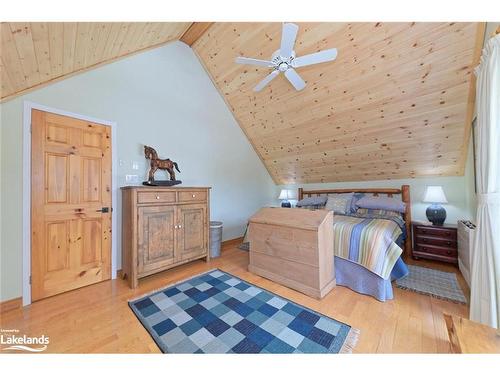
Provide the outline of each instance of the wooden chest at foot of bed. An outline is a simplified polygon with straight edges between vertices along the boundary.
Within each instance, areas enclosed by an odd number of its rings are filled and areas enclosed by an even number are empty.
[[[303,293],[316,298],[322,298],[331,291],[335,284],[334,254],[333,243],[333,215],[332,211],[282,208],[261,208],[249,221],[249,238],[250,246],[249,259],[249,271]]]

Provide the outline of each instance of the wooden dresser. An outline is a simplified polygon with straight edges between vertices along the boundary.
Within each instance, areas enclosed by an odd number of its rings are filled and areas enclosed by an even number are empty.
[[[419,222],[412,222],[412,232],[413,244],[412,255],[414,259],[422,258],[442,261],[455,264],[458,264],[457,227],[454,225],[446,224],[442,226],[433,226],[435,225]]]
[[[138,284],[138,279],[173,267],[197,259],[204,258],[209,261],[208,245],[209,239],[209,199],[210,187],[150,187],[128,186],[122,188],[122,268],[123,276],[128,278],[130,287],[135,288]]]
[[[316,298],[323,298],[336,285],[334,265],[333,232],[333,212],[325,210],[313,210],[284,208],[261,208],[249,221],[249,228],[248,232],[250,245],[249,264],[249,271]]]

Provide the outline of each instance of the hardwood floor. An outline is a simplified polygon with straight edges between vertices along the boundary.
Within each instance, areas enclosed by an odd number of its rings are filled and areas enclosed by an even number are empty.
[[[255,275],[247,271],[248,253],[238,249],[234,243],[223,249],[222,256],[207,263],[201,260],[172,269],[141,280],[136,290],[129,289],[126,281],[120,279],[103,282],[42,300],[25,308],[2,313],[0,324],[1,329],[18,329],[20,334],[35,336],[44,334],[50,338],[47,352],[64,353],[116,353],[125,352],[140,353],[159,352],[158,348],[128,306],[127,301],[131,299],[212,268],[218,268],[329,316],[358,328],[361,332],[355,353],[450,353],[450,346],[443,313],[467,317],[469,307],[394,288],[395,297],[392,301],[381,303],[371,297],[358,294],[344,287],[337,286],[325,298],[320,301]],[[434,266],[446,271],[458,271],[455,267],[420,261],[409,261],[417,264]],[[460,284],[466,284],[459,274]]]

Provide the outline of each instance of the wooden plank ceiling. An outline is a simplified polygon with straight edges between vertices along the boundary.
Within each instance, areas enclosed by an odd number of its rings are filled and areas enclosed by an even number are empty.
[[[1,23],[1,99],[8,98],[75,73],[83,71],[134,53],[162,45],[170,41],[180,39],[192,24],[190,22],[184,23],[128,23],[94,22],[65,23],[49,22],[40,22],[36,23]]]
[[[295,49],[298,56],[333,47],[338,49],[337,61],[296,69],[308,85],[302,92],[295,91],[282,75],[274,80],[261,92],[255,94],[251,89],[269,72],[269,68],[237,65],[233,61],[238,55],[266,59],[280,46],[281,23],[216,23],[194,43],[193,47],[221,92],[239,124],[277,183],[350,181],[404,178],[423,176],[450,176],[463,174],[468,144],[474,99],[473,68],[477,63],[484,35],[484,24],[470,23],[301,23]]]

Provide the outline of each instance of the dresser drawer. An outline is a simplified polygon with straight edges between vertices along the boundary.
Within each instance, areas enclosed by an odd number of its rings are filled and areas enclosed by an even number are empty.
[[[137,194],[137,201],[139,204],[150,203],[174,203],[176,200],[176,195],[175,191],[139,191]]]
[[[457,241],[453,239],[441,238],[429,236],[425,236],[417,235],[415,238],[415,243],[419,245],[433,245],[455,249],[457,249]]]
[[[451,229],[447,228],[432,227],[428,226],[416,226],[415,229],[415,235],[432,236],[436,236],[445,239],[449,239],[456,240],[456,236],[457,236],[456,230]]]
[[[426,245],[416,244],[415,247],[414,252],[422,253],[431,254],[447,257],[456,258],[458,257],[458,253],[456,249],[436,246],[432,245]]]
[[[180,191],[178,192],[179,202],[193,202],[206,201],[207,197],[207,193],[204,191]]]

